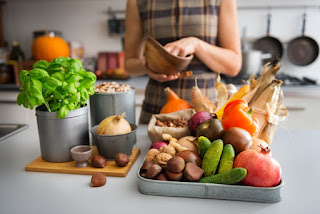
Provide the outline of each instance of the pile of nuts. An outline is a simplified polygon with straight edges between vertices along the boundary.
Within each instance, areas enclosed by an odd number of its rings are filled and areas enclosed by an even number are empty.
[[[109,93],[122,92],[126,92],[134,89],[133,88],[133,87],[129,85],[116,83],[117,82],[103,82],[103,83],[97,86],[96,85],[95,92],[100,93]]]
[[[156,124],[156,126],[165,127],[166,127],[183,128],[188,126],[188,121],[184,119],[178,118],[179,119],[164,121],[160,121],[162,120],[157,119]]]
[[[100,187],[106,184],[106,177],[103,173],[99,172],[94,174],[93,175],[91,179],[91,186],[94,187]],[[95,155],[92,159],[91,162],[91,166],[95,168],[103,168],[107,165],[107,161],[104,157],[99,155]],[[118,153],[115,158],[115,162],[117,166],[122,167],[126,166],[129,162],[130,161],[129,157],[125,154],[121,153]]]
[[[176,139],[171,136],[167,134],[163,134],[164,140],[168,140],[169,144],[166,146],[162,146],[159,150],[154,148],[149,150],[146,156],[145,161],[140,170],[140,175],[145,178],[150,179],[160,180],[167,181],[169,180],[174,181],[179,181],[183,180],[192,182],[197,181],[203,176],[204,170],[200,168],[201,164],[202,163],[197,160],[201,160],[197,154],[178,144]]]

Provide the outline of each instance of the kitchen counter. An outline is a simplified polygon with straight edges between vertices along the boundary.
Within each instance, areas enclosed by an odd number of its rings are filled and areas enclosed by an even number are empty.
[[[75,213],[79,214],[98,213],[185,213],[247,213],[266,213],[270,214],[297,213],[319,213],[320,207],[319,199],[320,179],[318,152],[320,151],[320,130],[311,130],[289,129],[282,126],[278,127],[272,146],[272,154],[281,164],[283,171],[284,186],[282,190],[283,198],[281,202],[273,204],[223,200],[155,196],[141,194],[138,190],[138,184],[137,171],[151,143],[147,136],[146,125],[139,125],[137,132],[137,145],[141,150],[141,154],[125,178],[107,177],[107,184],[99,188],[90,188],[90,175],[82,175],[51,173],[29,172],[24,171],[25,166],[39,156],[40,150],[36,127],[32,127],[12,137],[6,139],[0,146],[0,188],[1,192],[0,201],[0,213],[9,214],[18,214],[25,213],[40,214]]]

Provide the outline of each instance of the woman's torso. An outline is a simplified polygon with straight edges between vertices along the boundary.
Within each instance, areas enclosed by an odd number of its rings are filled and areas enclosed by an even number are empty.
[[[187,37],[196,37],[213,45],[217,45],[217,35],[218,23],[220,0],[137,0],[138,8],[145,36],[150,36],[156,39],[162,45]],[[152,114],[159,113],[161,108],[166,103],[166,99],[163,89],[169,86],[181,98],[191,102],[191,92],[192,88],[195,84],[195,77],[197,77],[198,86],[209,99],[215,100],[214,84],[215,86],[216,73],[213,72],[195,56],[192,61],[186,69],[193,71],[194,76],[188,77],[183,77],[176,80],[162,83],[150,79],[146,91],[140,119],[140,123],[148,123]]]

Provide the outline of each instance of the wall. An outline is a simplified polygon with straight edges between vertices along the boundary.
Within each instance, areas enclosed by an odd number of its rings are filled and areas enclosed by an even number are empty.
[[[53,29],[62,31],[65,39],[82,41],[84,43],[86,56],[96,56],[98,51],[118,51],[122,49],[121,40],[120,36],[108,36],[107,23],[108,16],[106,12],[109,6],[116,10],[125,10],[126,0],[7,0],[7,4],[4,7],[4,22],[5,38],[10,42],[17,39],[21,44],[27,55],[30,56],[30,49],[32,41],[32,31],[40,29]],[[301,19],[304,9],[307,13],[307,18],[306,35],[315,38],[320,44],[320,28],[318,23],[320,19],[320,0],[267,0],[263,1],[251,0],[238,0],[239,12],[238,10],[240,34],[245,26],[249,41],[253,41],[258,38],[266,35],[266,16],[269,11],[272,15],[271,30],[271,35],[276,37],[284,43],[286,53],[286,45],[290,39],[301,34]],[[285,53],[282,62],[282,67],[281,72],[295,75],[299,77],[306,76],[306,77],[315,78],[320,82],[320,57],[312,64],[308,66],[300,67],[292,65],[288,60]],[[296,8],[284,8],[289,5]]]

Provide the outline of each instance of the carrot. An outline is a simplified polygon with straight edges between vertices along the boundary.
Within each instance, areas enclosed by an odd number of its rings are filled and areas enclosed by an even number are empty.
[[[209,100],[198,87],[197,84],[197,77],[195,80],[195,86],[192,88],[191,97],[193,108],[194,108],[196,112],[205,111],[209,112],[210,113],[214,113],[214,112],[216,109],[216,105]]]

